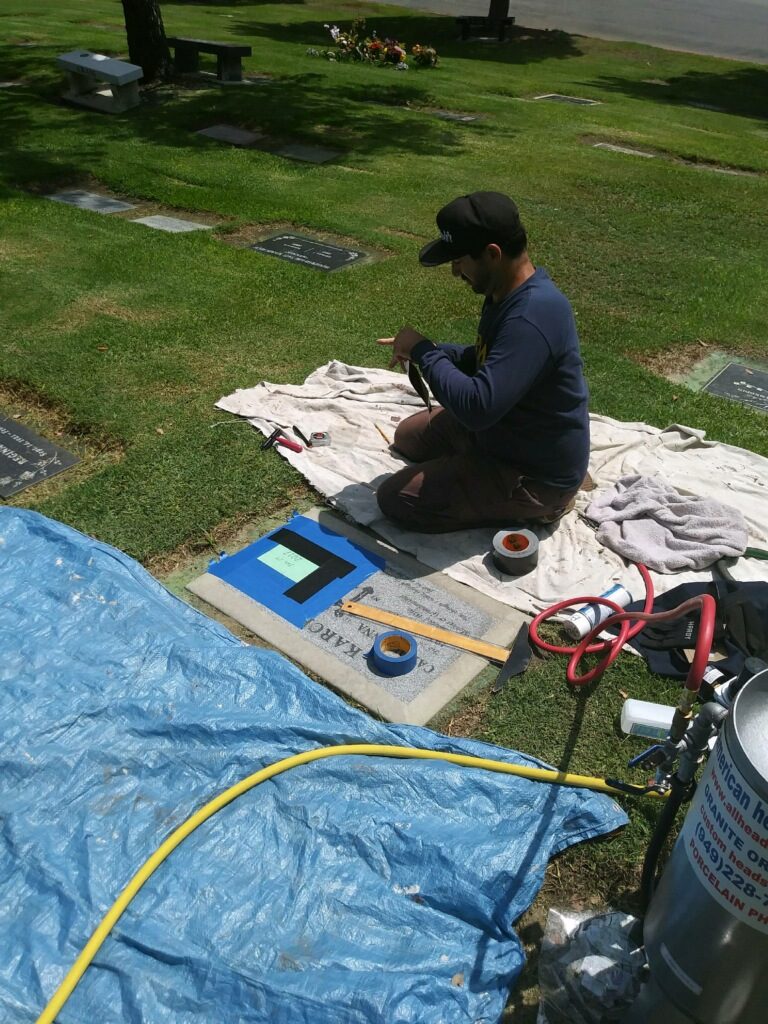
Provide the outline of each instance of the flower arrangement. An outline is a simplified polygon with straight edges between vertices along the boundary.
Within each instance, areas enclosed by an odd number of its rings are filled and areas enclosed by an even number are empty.
[[[411,50],[414,60],[417,65],[424,67],[435,67],[438,62],[438,54],[434,48],[430,46],[422,46],[416,43]]]
[[[408,70],[409,65],[406,47],[395,38],[380,39],[374,29],[368,37],[365,33],[365,19],[356,19],[349,30],[342,30],[336,25],[326,24],[335,48],[322,50],[309,48],[306,55],[323,57],[332,62],[353,61],[392,66],[398,70]],[[411,48],[411,56],[414,63],[421,67],[435,67],[438,62],[438,55],[434,47],[417,44]]]

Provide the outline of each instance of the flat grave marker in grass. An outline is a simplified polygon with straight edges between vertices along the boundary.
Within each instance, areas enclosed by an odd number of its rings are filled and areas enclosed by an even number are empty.
[[[196,134],[238,147],[251,147],[257,142],[263,139],[263,134],[240,128],[227,124],[218,124],[199,130]]]
[[[720,370],[703,386],[703,390],[711,394],[738,402],[768,414],[768,372],[750,368],[736,362],[730,362]]]
[[[129,203],[92,192],[81,190],[66,190],[44,196],[48,199],[94,212],[107,214],[126,211],[135,208],[135,204]]]
[[[629,155],[647,158],[654,158],[656,154],[632,148],[605,142],[594,143],[594,148],[604,149],[613,152]]]
[[[279,233],[249,246],[252,250],[327,272],[334,271],[353,264],[366,258],[368,254],[359,250],[352,250],[345,247],[330,244],[320,240],[290,233]]]
[[[211,230],[212,225],[208,225],[178,218],[159,215],[153,215],[134,219],[132,223],[140,224],[163,231],[173,233],[183,233],[201,230]]]
[[[548,93],[535,96],[533,100],[545,100],[576,105],[601,105],[601,101],[580,97],[556,93]]]
[[[320,145],[296,142],[285,144],[274,150],[276,154],[289,159],[318,164],[326,163],[337,158],[342,155],[341,151]]]
[[[43,438],[15,420],[0,416],[0,497],[9,498],[26,488],[49,478],[69,468],[79,462],[79,457]]]
[[[481,115],[465,113],[447,110],[436,110],[431,113],[439,119],[461,123],[470,123],[481,119]]]
[[[716,173],[740,177],[747,177],[756,178],[761,176],[758,172],[736,167],[729,167],[721,165],[704,163],[699,163],[692,161],[682,161],[688,166],[692,166],[698,169]]]
[[[656,158],[680,167],[685,167],[707,172],[747,178],[758,179],[764,176],[762,172],[745,168],[686,158],[669,151],[658,151],[652,152],[605,141],[595,142],[589,137],[585,137],[584,141],[592,145],[592,147],[626,155],[647,158]]]

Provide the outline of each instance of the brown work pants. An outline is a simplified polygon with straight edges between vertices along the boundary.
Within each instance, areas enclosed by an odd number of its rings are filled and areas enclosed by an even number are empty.
[[[383,514],[407,528],[425,533],[441,533],[482,526],[514,526],[529,522],[555,520],[567,506],[578,489],[562,490],[528,479],[513,465],[485,453],[476,446],[472,434],[444,409],[434,406],[431,413],[425,410],[402,421],[396,429],[393,446],[413,463],[388,477],[377,489],[377,499]]]

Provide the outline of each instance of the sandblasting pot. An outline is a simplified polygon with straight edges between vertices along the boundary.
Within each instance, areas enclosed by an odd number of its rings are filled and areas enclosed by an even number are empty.
[[[753,676],[739,692],[701,777],[692,802],[645,919],[644,936],[652,979],[631,1009],[627,1023],[664,1024],[687,1020],[703,1024],[765,1024],[768,1016],[768,668]]]

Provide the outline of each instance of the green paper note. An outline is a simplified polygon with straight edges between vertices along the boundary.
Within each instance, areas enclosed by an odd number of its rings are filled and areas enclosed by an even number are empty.
[[[318,568],[316,564],[290,549],[277,543],[273,548],[258,557],[258,559],[293,582],[298,583],[314,572]]]

